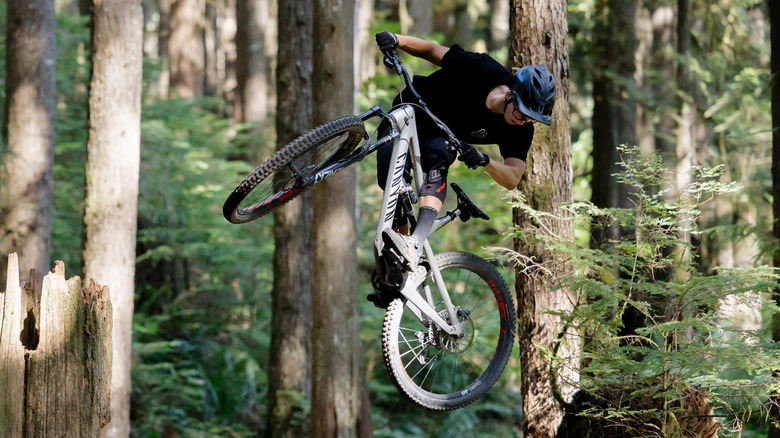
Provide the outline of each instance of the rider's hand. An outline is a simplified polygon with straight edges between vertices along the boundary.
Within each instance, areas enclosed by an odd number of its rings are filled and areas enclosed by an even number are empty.
[[[469,168],[474,169],[478,167],[484,167],[491,161],[488,155],[482,153],[476,148],[472,145],[466,143],[462,143],[461,153],[458,159],[466,164]]]
[[[393,49],[397,46],[399,42],[398,38],[394,33],[387,31],[382,31],[376,34],[376,41],[378,46],[381,51],[385,51]]]

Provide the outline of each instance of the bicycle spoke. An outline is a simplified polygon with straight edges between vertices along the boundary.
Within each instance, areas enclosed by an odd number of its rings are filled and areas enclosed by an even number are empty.
[[[439,375],[440,370],[441,370],[443,365],[443,361],[439,358],[436,362],[440,365],[436,368],[436,373],[434,376],[433,380],[429,389],[433,392],[434,386],[435,388],[436,381]],[[437,357],[439,357],[438,354]]]
[[[409,350],[408,350],[404,353],[398,356],[402,358],[410,353],[413,353],[414,355],[412,359],[409,363],[413,363],[412,362],[419,357],[419,353],[425,348],[424,344],[414,348],[410,346]],[[421,350],[420,352],[416,352],[415,349]]]
[[[492,325],[496,325],[501,323],[501,319],[496,319],[495,321],[486,323],[484,324],[476,324],[477,321],[481,321],[485,318],[492,317],[494,318],[498,316],[497,313],[499,312],[496,310],[495,314],[487,313],[483,315],[479,316],[475,318],[470,318],[471,321],[475,323],[475,327],[483,328],[484,327]]]
[[[459,389],[461,389],[463,378],[459,372],[460,368],[459,364],[458,355],[453,355],[453,372],[454,376],[453,381],[453,389],[449,392],[455,392]],[[458,377],[460,377],[461,384],[457,384]]]
[[[421,372],[427,368],[431,368],[428,366],[430,365],[434,362],[431,360],[430,360],[420,368],[415,375],[410,378],[413,380],[414,382],[414,380]]]
[[[402,357],[406,356],[410,352],[414,353],[414,357],[413,360],[417,358],[420,354],[415,353],[415,349],[418,348],[422,351],[422,349],[423,351],[425,346],[424,345],[420,345],[416,347],[414,347],[410,344],[409,343],[407,339],[403,334],[399,332],[399,333],[403,338],[403,343],[404,343],[410,348],[405,353],[401,354],[399,350],[400,357]],[[408,362],[411,363],[412,361]]]
[[[492,355],[493,354],[489,355],[485,354],[477,345],[474,345],[474,348],[469,350],[472,350],[472,353],[478,353],[485,361],[489,363]]]
[[[419,387],[423,387],[425,382],[430,374],[430,372],[433,368],[432,364],[429,368],[428,366],[428,371],[424,377],[423,378],[422,382],[420,382]],[[432,363],[436,361],[440,355],[442,353],[438,352],[431,360],[430,363]]]

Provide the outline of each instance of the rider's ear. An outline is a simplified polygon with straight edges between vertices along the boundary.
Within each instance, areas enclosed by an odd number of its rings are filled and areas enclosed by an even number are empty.
[[[508,89],[505,95],[505,97],[507,100],[511,100],[512,98],[512,93],[511,89]]]

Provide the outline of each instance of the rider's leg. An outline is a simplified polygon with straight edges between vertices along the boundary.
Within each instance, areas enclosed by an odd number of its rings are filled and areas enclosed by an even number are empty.
[[[448,148],[446,139],[442,137],[434,137],[421,140],[421,165],[427,173],[420,192],[420,207],[414,234],[421,244],[428,238],[436,218],[441,209],[447,193],[447,176],[450,165],[455,161],[456,153]]]
[[[422,251],[423,244],[428,237],[446,196],[448,169],[456,157],[455,153],[447,148],[445,138],[433,138],[421,141],[422,168],[427,173],[420,192],[420,207],[414,233],[410,236],[404,236],[391,230],[385,230],[382,237],[408,268],[414,268],[417,264]]]

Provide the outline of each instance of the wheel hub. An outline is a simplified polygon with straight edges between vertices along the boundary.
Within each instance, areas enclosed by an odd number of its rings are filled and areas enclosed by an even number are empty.
[[[460,354],[467,350],[473,342],[474,336],[474,324],[469,316],[469,312],[456,307],[459,323],[462,329],[461,336],[448,334],[443,330],[437,328],[435,331],[438,345],[441,350],[453,354]],[[446,309],[439,312],[439,316],[448,323],[451,323],[449,313]]]

